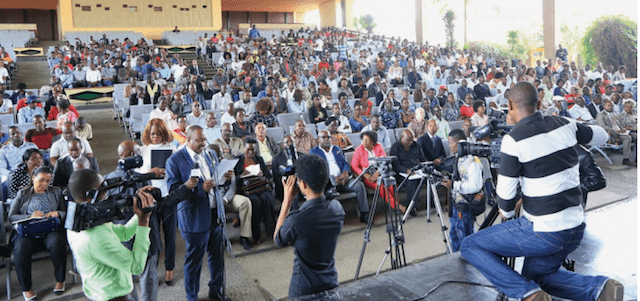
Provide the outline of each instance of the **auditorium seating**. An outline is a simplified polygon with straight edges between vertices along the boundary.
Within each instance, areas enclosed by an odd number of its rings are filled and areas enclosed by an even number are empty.
[[[22,47],[27,47],[30,43],[32,39],[35,39],[35,34],[33,31],[25,30],[0,30],[0,37],[2,37],[0,41],[0,45],[5,47],[5,51],[9,47],[13,48],[17,47],[21,48]]]
[[[72,45],[75,44],[76,39],[80,39],[81,43],[87,43],[90,39],[91,35],[95,41],[99,41],[104,33],[109,40],[115,40],[116,38],[123,42],[125,38],[128,38],[135,44],[138,39],[144,39],[148,45],[152,45],[153,41],[144,37],[142,33],[133,31],[110,31],[98,33],[96,32],[71,32],[67,31],[64,36],[64,39],[70,42]]]

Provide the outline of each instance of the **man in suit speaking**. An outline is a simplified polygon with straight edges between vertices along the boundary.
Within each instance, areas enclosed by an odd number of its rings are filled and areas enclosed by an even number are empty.
[[[223,276],[222,247],[223,235],[217,214],[214,190],[215,183],[212,177],[215,173],[214,164],[217,160],[214,152],[205,153],[206,140],[202,128],[197,125],[192,125],[186,130],[187,140],[185,147],[173,154],[167,161],[166,166],[167,182],[172,196],[181,200],[177,206],[178,227],[186,243],[186,249],[184,271],[186,296],[189,301],[194,301],[198,300],[201,267],[205,249],[207,249],[210,275],[209,288],[209,298],[216,300],[222,300],[221,291]],[[200,172],[192,173],[193,169]]]

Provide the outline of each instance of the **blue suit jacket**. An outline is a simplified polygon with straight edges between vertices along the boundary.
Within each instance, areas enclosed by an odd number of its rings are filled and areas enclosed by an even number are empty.
[[[171,196],[181,200],[177,205],[176,213],[178,218],[178,223],[180,231],[189,233],[209,231],[211,227],[211,211],[207,194],[202,187],[204,181],[200,178],[197,186],[192,189],[188,189],[184,184],[189,178],[194,164],[185,147],[175,152],[166,162],[167,184],[169,187],[169,192]],[[214,166],[209,162],[210,169]]]
[[[337,163],[339,168],[340,168],[341,173],[345,171],[349,172],[350,170],[350,166],[347,161],[345,156],[340,148],[334,145],[333,145],[331,150]],[[319,156],[323,159],[328,162],[327,158],[324,154],[323,150],[320,149],[320,146],[315,147],[309,151],[309,154],[314,154]]]

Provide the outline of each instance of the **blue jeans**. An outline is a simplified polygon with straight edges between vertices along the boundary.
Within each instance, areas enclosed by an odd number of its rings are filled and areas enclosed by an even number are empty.
[[[452,217],[450,217],[450,222],[451,226],[450,233],[450,237],[452,248],[452,252],[456,252],[460,250],[461,243],[466,237],[474,233],[474,225],[475,217],[472,212],[468,210],[460,212],[452,205]],[[462,217],[461,219],[459,216],[459,212]]]
[[[516,298],[523,298],[528,293],[541,289],[554,296],[575,300],[596,300],[608,278],[601,276],[587,276],[568,271],[560,268],[565,258],[577,248],[583,236],[585,223],[572,229],[555,232],[533,232],[533,223],[524,217],[496,225],[480,231],[466,238],[463,242],[460,250],[462,255],[468,262],[476,267],[486,278],[502,292],[509,297]],[[507,257],[525,257],[521,275],[508,266],[501,260],[500,256]]]

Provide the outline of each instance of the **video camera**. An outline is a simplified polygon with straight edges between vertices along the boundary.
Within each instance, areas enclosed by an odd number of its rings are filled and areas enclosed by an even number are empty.
[[[284,150],[287,154],[288,159],[287,162],[287,166],[281,165],[278,167],[280,172],[282,173],[282,177],[286,180],[289,176],[297,174],[294,163],[298,160],[298,156],[294,146],[287,146]],[[341,195],[337,192],[335,178],[331,177],[329,183],[328,181],[327,187],[324,192],[325,197],[328,199],[334,199]],[[299,189],[297,182],[293,185]]]
[[[489,159],[492,168],[499,169],[500,167],[500,150],[503,137],[507,132],[513,128],[513,125],[508,125],[501,119],[491,119],[488,124],[475,129],[472,134],[477,139],[483,139],[489,137],[490,139],[490,144],[462,142],[458,145],[458,158],[469,154],[476,156],[485,157]]]
[[[77,203],[72,201],[68,201],[67,215],[64,228],[78,232],[84,230],[115,220],[130,218],[132,216],[134,203],[139,197],[133,194],[137,188],[139,183],[144,183],[156,177],[154,173],[140,174],[135,173],[131,170],[142,166],[142,157],[137,156],[119,160],[118,166],[125,170],[125,176],[106,180],[103,186],[97,190],[91,190],[86,193],[87,198],[91,198],[91,202]],[[160,189],[154,187],[145,191],[153,196],[155,206],[141,209],[146,213],[162,206],[164,202]],[[104,193],[110,193],[109,197],[105,200],[99,202],[99,196]]]

